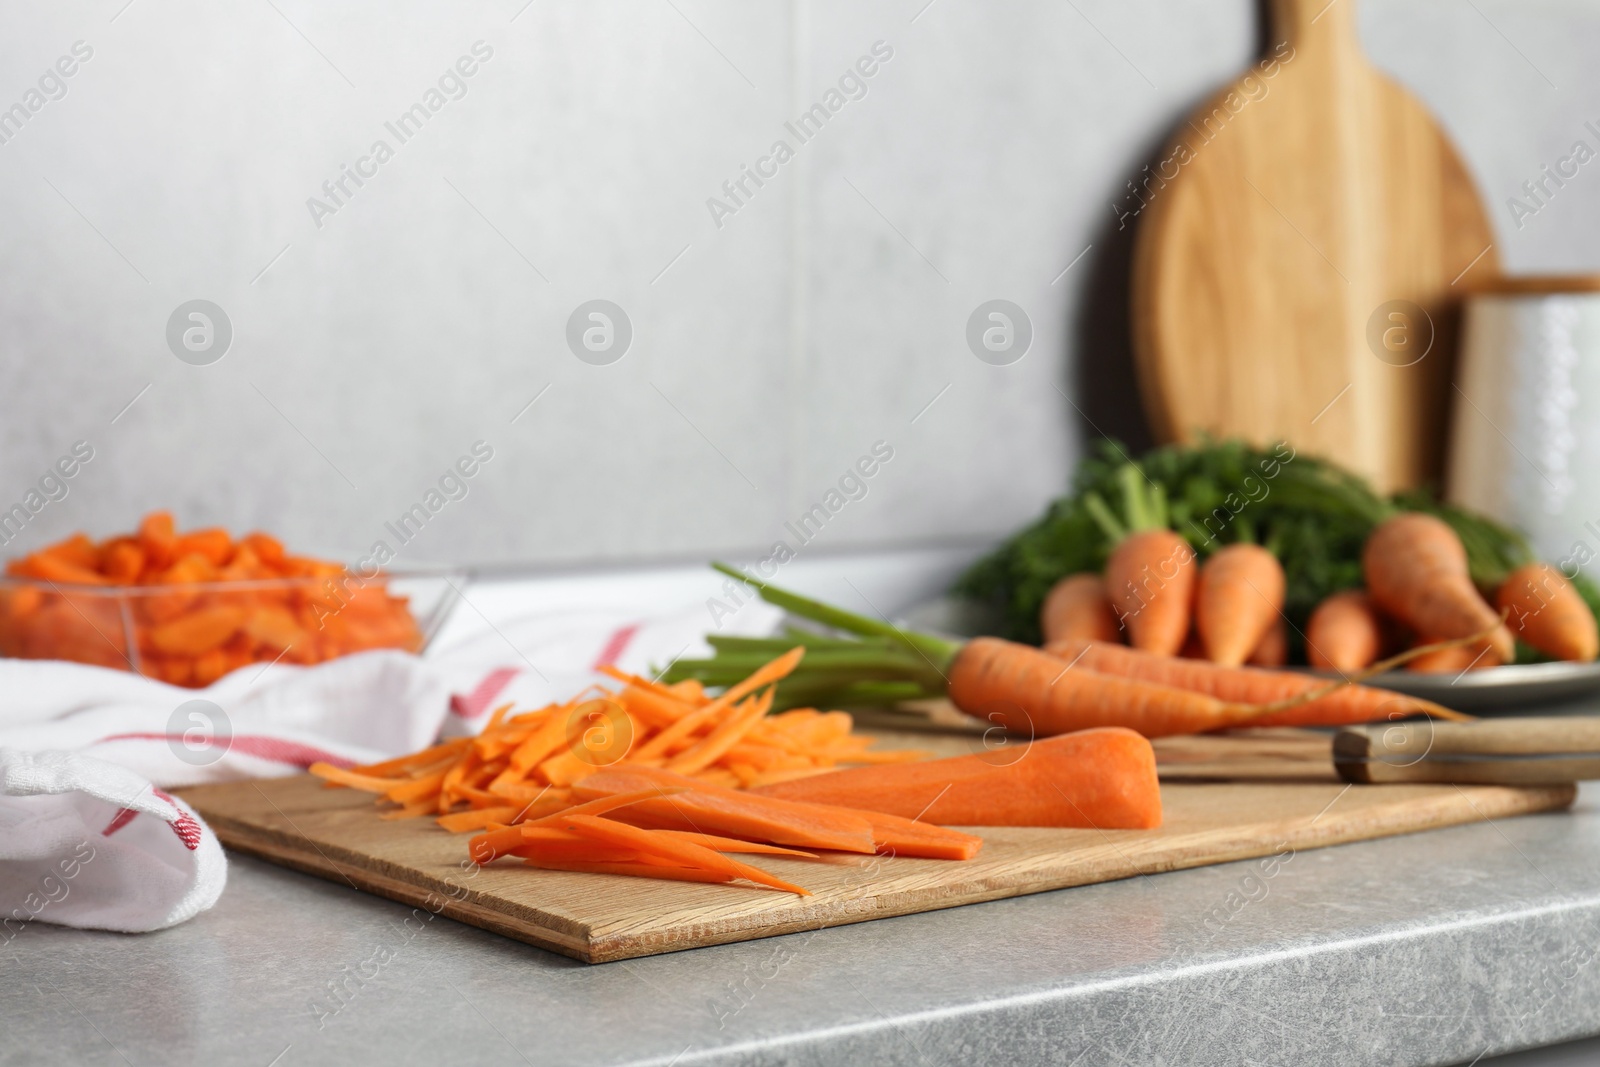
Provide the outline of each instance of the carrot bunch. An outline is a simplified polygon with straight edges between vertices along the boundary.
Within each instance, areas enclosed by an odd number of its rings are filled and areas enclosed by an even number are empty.
[[[1327,598],[1313,612],[1306,630],[1307,654],[1312,666],[1343,671],[1363,669],[1383,654],[1385,647],[1463,638],[1486,629],[1490,634],[1476,643],[1425,654],[1408,664],[1413,670],[1451,673],[1512,662],[1515,636],[1546,655],[1563,660],[1590,661],[1600,654],[1600,632],[1594,615],[1572,583],[1549,564],[1530,562],[1512,570],[1494,586],[1494,605],[1481,594],[1470,573],[1466,548],[1454,529],[1438,517],[1407,511],[1379,524],[1368,539],[1362,559],[1365,590],[1343,591]]]
[[[95,542],[81,533],[7,563],[5,574],[20,580],[0,588],[0,654],[24,658],[65,659],[118,668],[132,668],[177,685],[204,686],[251,662],[279,660],[304,665],[371,648],[419,649],[423,638],[404,597],[390,595],[382,582],[356,580],[341,564],[288,554],[277,539],[256,531],[236,540],[220,527],[178,532],[169,512],[157,511],[146,515],[135,532]]]
[[[473,858],[483,864],[508,855],[539,868],[714,882],[745,881],[794,893],[806,890],[724,855],[744,853],[815,859],[814,849],[965,860],[982,846],[977,837],[894,815],[757,795],[748,788],[781,784],[848,765],[892,764],[921,759],[921,751],[871,751],[872,738],[853,733],[849,714],[804,708],[771,715],[775,684],[795,669],[805,651],[794,647],[712,697],[695,681],[667,685],[607,667],[617,688],[593,687],[570,701],[519,714],[502,706],[479,736],[454,739],[406,756],[348,770],[317,762],[309,770],[330,784],[373,792],[392,807],[381,817],[396,819],[433,815],[440,826],[454,832],[482,831],[468,845]]]
[[[1083,505],[1112,546],[1102,576],[1089,573],[1069,574],[1054,585],[1041,607],[1040,624],[1046,643],[1084,639],[1117,642],[1124,639],[1136,649],[1168,656],[1185,655],[1235,668],[1247,662],[1263,666],[1281,666],[1287,653],[1282,616],[1286,593],[1285,571],[1271,550],[1246,540],[1224,546],[1202,561],[1187,539],[1168,527],[1169,517],[1163,486],[1147,480],[1141,467],[1129,462],[1117,472],[1126,515],[1120,519],[1096,492],[1087,493]]]
[[[900,699],[945,697],[966,713],[1029,737],[1050,736],[1103,727],[1123,727],[1149,738],[1260,724],[1330,725],[1420,715],[1459,719],[1463,716],[1431,702],[1358,685],[1352,680],[1331,683],[1290,672],[1199,663],[1085,638],[1040,649],[992,637],[977,637],[963,644],[864,617],[770,586],[721,563],[715,568],[752,585],[762,598],[802,618],[853,634],[855,638],[815,637],[797,630],[773,639],[742,638],[737,646],[714,645],[717,654],[706,660],[678,659],[666,677],[722,684],[764,646],[817,643],[819,653],[778,687],[779,706],[800,695],[826,703],[875,702],[891,691]],[[1184,663],[1210,668],[1203,674],[1169,669]],[[1127,653],[1122,658],[1089,653]]]

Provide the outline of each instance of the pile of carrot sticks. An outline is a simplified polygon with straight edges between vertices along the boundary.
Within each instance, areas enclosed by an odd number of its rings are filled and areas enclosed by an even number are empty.
[[[800,708],[769,716],[775,684],[798,665],[805,649],[795,647],[712,698],[694,681],[668,685],[605,667],[619,688],[593,687],[572,701],[518,714],[500,707],[479,736],[453,739],[407,756],[347,770],[319,762],[309,769],[331,784],[372,792],[392,806],[382,818],[431,816],[452,832],[483,831],[469,843],[473,858],[483,864],[508,854],[540,868],[716,882],[742,881],[801,894],[806,890],[725,855],[745,852],[814,859],[813,849],[961,859],[975,855],[982,842],[971,835],[891,815],[761,796],[746,790],[855,765],[907,762],[926,757],[919,751],[869,751],[873,739],[853,733],[849,714]]]

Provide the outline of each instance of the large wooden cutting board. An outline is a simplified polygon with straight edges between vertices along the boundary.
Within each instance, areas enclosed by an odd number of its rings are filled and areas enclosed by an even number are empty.
[[[303,776],[196,787],[183,792],[228,847],[413,905],[589,962],[602,962],[826,927],[1122,878],[1565,807],[1575,796],[1575,787],[1348,786],[1329,782],[1262,782],[1219,784],[1163,784],[1165,825],[1155,832],[983,828],[984,848],[976,859],[965,862],[849,856],[810,861],[745,857],[813,891],[809,899],[760,889],[545,871],[505,863],[474,871],[466,858],[466,840],[420,820],[380,820],[368,794],[325,788],[319,780]]]
[[[1269,52],[1262,62],[1206,104],[1180,128],[1171,147],[1119,207],[1138,224],[1132,284],[1134,346],[1141,387],[1154,430],[1164,441],[1239,435],[1264,445],[1286,440],[1298,449],[1337,459],[1388,489],[1413,486],[1440,473],[1459,295],[1476,280],[1498,273],[1492,232],[1475,187],[1448,139],[1420,103],[1364,60],[1356,36],[1356,0],[1273,0]]]

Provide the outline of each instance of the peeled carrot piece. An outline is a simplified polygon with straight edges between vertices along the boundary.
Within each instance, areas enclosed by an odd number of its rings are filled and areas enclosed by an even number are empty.
[[[654,853],[681,866],[717,871],[776,889],[803,895],[810,895],[808,890],[778,878],[763,870],[730,858],[713,850],[685,839],[657,835],[653,832],[613,820],[589,815],[575,815],[561,820],[561,825],[581,835],[615,847],[633,847],[645,853]]]
[[[730,876],[721,872],[695,868],[664,866],[646,863],[606,862],[589,862],[577,860],[559,860],[547,858],[526,858],[522,861],[527,865],[549,870],[622,875],[640,877],[713,883],[725,883],[732,880]]]
[[[210,562],[219,567],[228,562],[234,551],[232,539],[225,529],[213,527],[189,532],[175,538],[174,545],[174,555],[180,557],[190,554],[197,554],[207,558]]]
[[[19,576],[54,582],[93,585],[110,585],[109,580],[93,570],[81,566],[69,560],[47,554],[35,554],[13,564],[8,570]]]
[[[754,791],[763,796],[876,811],[942,825],[1084,827],[1104,829],[1147,829],[1161,825],[1161,804],[1153,750],[1147,738],[1123,727],[1101,727],[1035,741],[1018,751],[1004,750],[918,763],[855,768],[762,787]]]
[[[673,836],[719,852],[786,856],[809,859],[817,859],[816,853],[772,845],[688,831],[672,830],[655,830],[656,834]]]
[[[168,511],[153,511],[143,518],[138,529],[138,539],[150,565],[158,568],[167,566],[175,557],[174,550],[176,539],[173,517]]]
[[[477,809],[440,816],[434,821],[441,827],[452,832],[463,832],[486,829],[490,823],[508,823],[517,816],[519,809],[513,806]]]
[[[471,738],[459,738],[410,754],[385,761],[351,768],[352,772],[379,777],[402,772],[414,767],[426,766],[463,749],[470,743]]]
[[[207,652],[223,644],[239,629],[245,618],[245,608],[234,603],[199,610],[165,623],[150,630],[148,636],[151,644],[162,653],[196,655]]]
[[[688,789],[681,795],[643,801],[630,806],[621,816],[636,825],[712,833],[798,847],[865,853],[876,851],[871,823],[860,814],[821,810],[817,807],[720,787],[662,771],[630,765],[598,772],[579,781],[573,789],[578,796],[600,796],[615,793],[630,793],[653,787]]]
[[[752,699],[747,707],[739,708],[706,736],[694,745],[673,757],[666,765],[667,770],[688,775],[702,771],[721,756],[744,736],[765,716],[773,701],[774,690],[769,689],[759,697]]]
[[[132,584],[137,581],[145,566],[145,553],[136,540],[119,539],[107,547],[102,560],[102,570],[105,576],[113,582],[119,584]]]
[[[338,785],[370,792],[385,793],[404,780],[362,774],[334,766],[320,760],[310,765],[308,772],[322,778],[331,785]]]

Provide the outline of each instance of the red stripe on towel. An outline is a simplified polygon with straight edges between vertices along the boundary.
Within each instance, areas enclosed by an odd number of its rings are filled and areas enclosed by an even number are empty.
[[[453,694],[450,699],[452,711],[459,717],[466,719],[473,719],[483,714],[493,700],[519,672],[519,668],[499,668],[490,672],[468,695]]]
[[[262,735],[236,735],[214,739],[227,753],[231,751],[254,757],[299,767],[304,769],[319,761],[343,768],[353,767],[354,761],[306,744]],[[96,745],[125,740],[146,740],[185,743],[185,737],[180,734],[152,733],[128,733],[108,736],[92,743]]]
[[[591,667],[592,670],[598,670],[603,667],[615,665],[631,640],[640,628],[640,624],[635,623],[621,627],[611,634]]]

